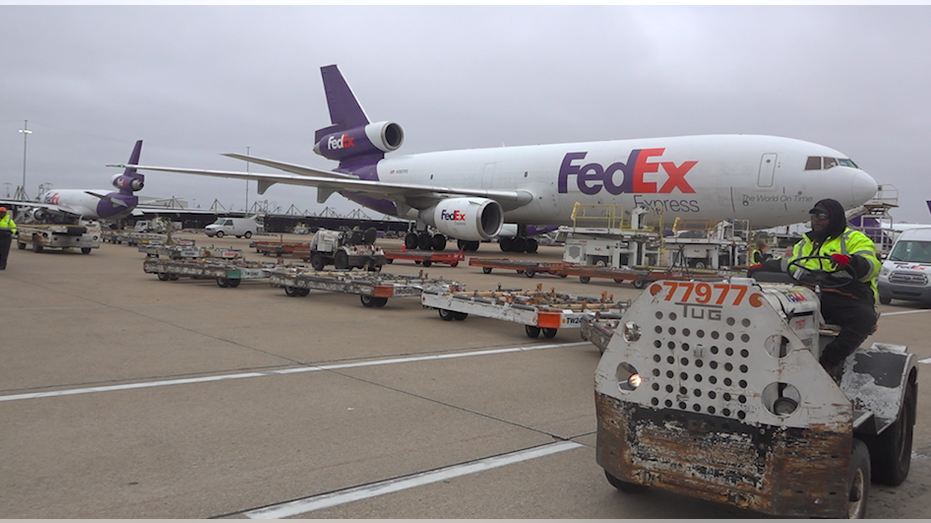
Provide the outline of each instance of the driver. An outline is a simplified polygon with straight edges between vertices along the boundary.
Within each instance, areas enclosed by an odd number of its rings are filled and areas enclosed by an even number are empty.
[[[793,248],[791,253],[779,260],[770,260],[760,266],[751,268],[757,270],[787,272],[793,260],[811,256],[819,256],[830,259],[811,259],[798,262],[794,270],[799,266],[812,270],[831,271],[840,270],[844,272],[843,276],[853,275],[850,283],[838,288],[821,288],[821,311],[826,323],[839,325],[840,329],[838,336],[825,347],[820,358],[821,364],[835,379],[842,373],[844,360],[875,330],[877,319],[875,305],[878,294],[876,280],[881,267],[873,241],[862,232],[848,227],[843,207],[838,201],[831,199],[820,200],[810,211],[811,228]]]

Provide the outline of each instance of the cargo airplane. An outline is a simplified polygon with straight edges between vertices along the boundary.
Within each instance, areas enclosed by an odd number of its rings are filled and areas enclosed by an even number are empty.
[[[144,185],[144,175],[137,173],[134,168],[126,168],[122,175],[114,175],[111,183],[118,191],[103,189],[98,190],[84,189],[69,189],[49,190],[40,195],[37,202],[9,200],[0,200],[1,204],[25,207],[28,214],[38,221],[45,221],[56,216],[79,217],[90,220],[116,220],[126,216],[134,210],[139,203],[139,199],[134,193],[142,189]],[[143,141],[139,140],[135,145],[130,157],[130,164],[138,163]]]
[[[533,224],[572,225],[573,204],[615,204],[628,211],[639,206],[661,211],[668,225],[676,218],[729,219],[749,220],[754,230],[806,221],[812,205],[822,198],[835,198],[847,209],[866,203],[877,191],[877,182],[843,153],[825,146],[789,138],[753,135],[705,135],[435,152],[385,158],[403,144],[404,134],[397,122],[371,122],[335,64],[320,68],[332,124],[316,131],[314,152],[339,164],[333,171],[232,153],[225,156],[263,165],[285,173],[271,174],[133,165],[107,166],[231,178],[257,180],[259,195],[276,183],[312,186],[318,189],[317,202],[323,203],[335,192],[378,212],[417,222],[418,237],[409,235],[405,243],[425,248],[445,246],[447,236],[455,238],[469,250],[500,233],[505,222],[518,225],[519,243]],[[433,236],[425,231],[429,225],[439,232]]]

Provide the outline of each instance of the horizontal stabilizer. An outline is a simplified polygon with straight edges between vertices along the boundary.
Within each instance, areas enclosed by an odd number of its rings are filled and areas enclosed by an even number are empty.
[[[332,192],[346,191],[378,198],[385,198],[398,202],[406,203],[417,209],[429,208],[445,198],[466,196],[486,198],[497,201],[505,210],[518,208],[533,201],[533,194],[526,190],[471,189],[402,183],[390,183],[374,180],[346,179],[338,179],[328,176],[310,176],[291,174],[271,174],[224,171],[118,164],[107,167],[125,168],[129,167],[141,170],[180,173],[258,181],[260,191],[275,183],[316,187]]]
[[[319,176],[335,178],[354,179],[358,179],[358,176],[333,171],[308,167],[267,159],[232,153],[227,153],[222,155],[241,160],[292,173],[307,176]]]

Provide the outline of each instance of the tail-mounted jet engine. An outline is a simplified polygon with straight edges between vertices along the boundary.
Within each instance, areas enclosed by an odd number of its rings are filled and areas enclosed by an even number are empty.
[[[118,189],[128,188],[134,192],[141,190],[144,186],[144,180],[140,177],[127,176],[123,174],[117,174],[112,179],[112,185]]]
[[[396,123],[386,121],[384,122],[370,123],[365,126],[323,135],[314,146],[314,152],[328,159],[340,161],[355,157],[373,154],[382,154],[396,150],[402,145],[404,136],[402,128]]]
[[[493,238],[498,234],[503,224],[504,213],[500,204],[493,200],[481,198],[450,198],[442,201],[434,207],[421,211],[419,215],[420,220],[434,227],[447,236],[466,241],[479,241]]]

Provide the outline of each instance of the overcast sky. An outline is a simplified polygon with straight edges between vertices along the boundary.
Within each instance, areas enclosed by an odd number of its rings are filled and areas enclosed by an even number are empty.
[[[23,178],[24,120],[28,120],[26,191],[35,198],[40,182],[56,188],[107,188],[115,170],[103,166],[127,161],[135,140],[144,139],[141,164],[244,171],[245,163],[219,155],[235,152],[330,169],[336,164],[312,153],[314,130],[330,124],[318,68],[337,63],[373,121],[392,120],[404,127],[405,144],[395,155],[439,150],[696,134],[740,133],[785,136],[819,143],[844,152],[881,183],[897,187],[900,207],[892,212],[897,222],[931,222],[925,200],[931,199],[926,153],[931,143],[931,7],[443,7],[370,7],[0,6],[0,196],[12,195]],[[175,174],[149,173],[141,196],[177,197],[207,209],[217,199],[227,208],[242,209],[247,199],[246,182]],[[315,188],[275,186],[259,197],[253,181],[247,194],[250,207],[257,199],[319,213]],[[356,207],[335,195],[327,204],[344,214]],[[252,164],[252,172],[275,172]]]

